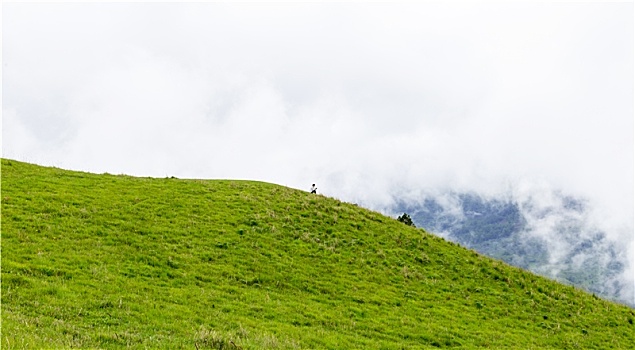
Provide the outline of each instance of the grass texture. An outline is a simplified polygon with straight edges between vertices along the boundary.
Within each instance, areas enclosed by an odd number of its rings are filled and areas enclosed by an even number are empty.
[[[43,348],[220,349],[415,349],[440,348],[571,349],[630,349],[635,343],[634,311],[629,308],[496,261],[375,212],[333,199],[267,183],[248,181],[163,179],[91,174],[50,168],[2,159],[1,285],[2,317],[1,345],[3,349]]]

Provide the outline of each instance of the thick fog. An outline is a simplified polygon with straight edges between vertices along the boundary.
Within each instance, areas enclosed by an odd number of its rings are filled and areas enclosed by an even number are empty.
[[[611,241],[622,243],[628,266],[624,280],[633,285],[633,93],[633,3],[533,3],[374,4],[370,3],[277,4],[181,3],[5,3],[2,10],[2,157],[84,171],[164,177],[257,179],[306,190],[314,182],[321,193],[379,210],[389,207],[396,196],[416,199],[421,192],[472,190],[487,196],[504,195],[535,200],[548,207],[555,191],[582,198],[589,204],[584,221],[588,227],[601,227]],[[549,226],[540,225],[534,233],[549,236]],[[554,240],[554,252],[568,250]]]

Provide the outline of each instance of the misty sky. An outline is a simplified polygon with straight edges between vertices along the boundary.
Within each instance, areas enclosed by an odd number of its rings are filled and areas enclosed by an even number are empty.
[[[2,10],[2,157],[90,172],[162,177],[255,179],[307,190],[313,182],[326,195],[378,207],[389,204],[394,193],[413,197],[422,191],[450,189],[492,194],[510,192],[520,196],[554,190],[587,198],[601,218],[621,232],[615,236],[633,243],[634,37],[633,3],[518,3],[479,4],[261,3],[232,4],[226,3],[4,3]]]

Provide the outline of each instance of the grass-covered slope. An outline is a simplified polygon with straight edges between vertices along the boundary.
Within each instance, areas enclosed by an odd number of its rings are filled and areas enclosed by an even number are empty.
[[[635,344],[634,310],[503,264],[382,215],[337,200],[260,182],[134,178],[126,176],[96,175],[35,166],[12,160],[2,160],[2,348],[109,348],[268,349],[319,348],[410,349],[439,347],[543,349],[547,348],[628,349]]]

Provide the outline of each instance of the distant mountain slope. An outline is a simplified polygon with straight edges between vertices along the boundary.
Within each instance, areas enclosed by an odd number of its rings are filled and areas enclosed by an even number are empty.
[[[409,212],[416,225],[438,233],[450,240],[487,255],[504,261],[508,263],[560,281],[572,284],[607,298],[620,301],[635,307],[632,293],[624,293],[625,282],[616,279],[623,272],[626,257],[619,254],[617,243],[606,240],[606,234],[600,231],[586,232],[589,228],[584,227],[584,215],[585,207],[583,202],[571,197],[555,195],[560,207],[557,211],[550,208],[529,208],[530,214],[536,223],[545,223],[541,230],[547,230],[548,239],[533,233],[525,215],[527,208],[521,208],[519,204],[507,199],[483,198],[473,193],[447,193],[442,196],[442,202],[431,195],[418,203],[399,201],[393,210],[396,213]],[[559,243],[557,247],[552,247],[553,242]],[[533,203],[524,203],[526,207]]]
[[[12,160],[2,160],[2,348],[74,348],[307,349],[410,349],[446,347],[528,349],[583,349],[630,348],[635,342],[635,311],[496,261],[375,212],[329,198],[271,184],[250,181],[158,179],[89,174],[35,166]]]

